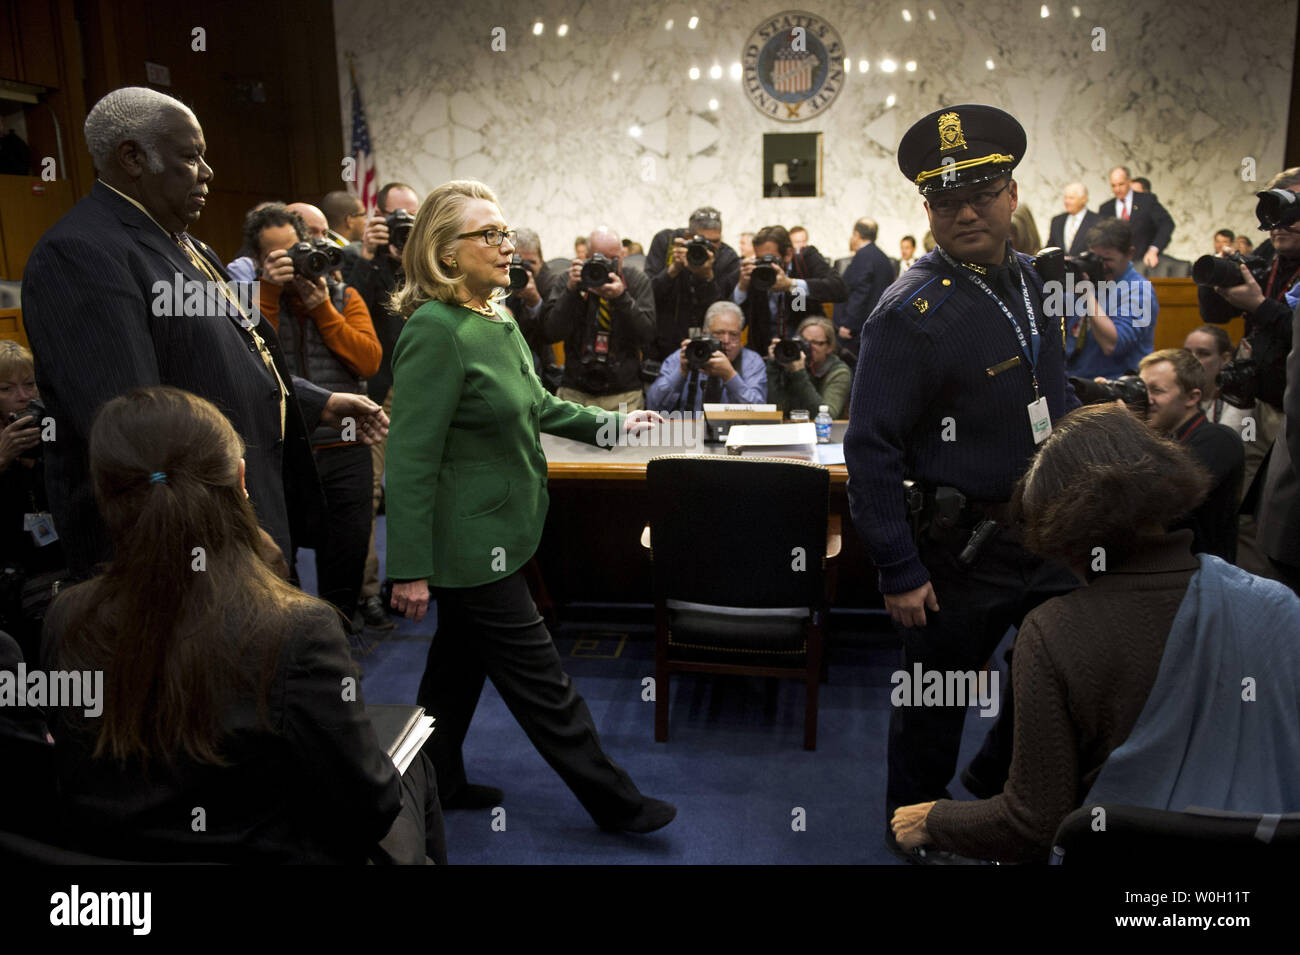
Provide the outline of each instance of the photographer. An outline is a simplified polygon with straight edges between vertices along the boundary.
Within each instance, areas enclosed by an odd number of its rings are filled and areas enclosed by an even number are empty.
[[[1210,324],[1225,324],[1239,316],[1245,316],[1245,332],[1234,360],[1223,369],[1220,387],[1226,398],[1244,409],[1255,421],[1255,439],[1245,444],[1246,462],[1243,483],[1246,498],[1240,536],[1241,566],[1254,573],[1270,574],[1267,558],[1255,546],[1256,526],[1249,514],[1262,464],[1281,429],[1283,397],[1286,380],[1286,359],[1291,347],[1292,307],[1285,298],[1300,280],[1300,227],[1293,203],[1288,214],[1260,225],[1269,227],[1270,242],[1260,244],[1254,256],[1237,263],[1241,276],[1240,284],[1207,286],[1198,284],[1198,301],[1202,318]],[[1264,188],[1286,190],[1292,197],[1300,183],[1300,166],[1279,172]]]
[[[1223,327],[1215,325],[1202,325],[1186,335],[1183,347],[1194,355],[1202,365],[1205,372],[1205,386],[1208,393],[1202,396],[1201,406],[1209,421],[1229,426],[1240,435],[1242,431],[1244,414],[1243,410],[1227,403],[1221,395],[1217,380],[1222,367],[1232,359],[1234,349],[1230,337]]]
[[[532,355],[534,371],[550,393],[555,394],[562,377],[562,368],[556,364],[554,351],[545,338],[542,323],[542,313],[546,302],[559,278],[544,262],[537,233],[532,229],[522,227],[516,230],[515,253],[520,259],[518,266],[528,278],[525,285],[515,289],[513,280],[515,276],[513,265],[511,291],[504,303],[518,324]]]
[[[796,251],[788,233],[783,226],[768,226],[754,235],[754,256],[742,260],[739,279],[731,299],[742,308],[749,330],[747,347],[763,355],[773,334],[783,337],[804,318],[823,313],[822,303],[847,300],[847,289],[841,277],[812,245]]]
[[[618,236],[606,228],[597,228],[590,236],[591,259],[573,259],[565,281],[557,284],[544,308],[542,320],[545,342],[563,341],[566,354],[562,384],[556,393],[559,398],[612,411],[642,410],[645,406],[640,374],[641,348],[649,348],[654,334],[654,300],[650,282],[641,271],[621,265],[623,250]]]
[[[1089,230],[1085,239],[1093,262],[1100,265],[1102,284],[1095,289],[1090,281],[1085,283],[1085,315],[1067,316],[1067,368],[1072,376],[1115,378],[1133,371],[1142,357],[1152,351],[1157,310],[1153,285],[1133,268],[1132,230],[1128,223],[1119,219],[1107,219]]]
[[[1185,349],[1163,349],[1147,356],[1140,361],[1139,374],[1146,387],[1148,398],[1147,423],[1157,432],[1185,446],[1212,477],[1204,500],[1178,527],[1189,527],[1194,531],[1193,552],[1213,554],[1231,563],[1235,562],[1237,551],[1237,509],[1244,463],[1242,441],[1232,429],[1209,421],[1199,404],[1205,388],[1205,370],[1195,356]]]
[[[663,229],[652,240],[645,268],[653,288],[657,317],[657,327],[654,349],[654,358],[668,358],[691,329],[703,327],[703,316],[710,305],[730,292],[739,278],[740,259],[735,250],[721,241],[722,227],[720,213],[712,207],[702,207],[691,213],[686,230]]]
[[[382,348],[380,369],[368,379],[366,385],[369,396],[388,413],[392,407],[392,353],[403,325],[403,319],[389,307],[389,298],[404,279],[401,257],[408,228],[392,236],[388,226],[390,219],[402,229],[402,213],[413,218],[419,207],[419,198],[413,188],[399,181],[383,185],[377,195],[377,212],[365,226],[360,242],[354,242],[344,250],[343,280],[360,294],[369,312],[374,329]],[[393,625],[379,595],[378,560],[373,541],[374,515],[378,513],[383,494],[386,440],[371,445],[373,479],[371,537],[365,565],[360,608],[365,623],[372,628],[391,629]]]
[[[245,241],[259,250],[260,308],[265,320],[274,327],[291,373],[329,390],[357,394],[364,393],[364,378],[377,372],[382,350],[365,305],[357,291],[335,280],[332,273],[310,274],[310,266],[300,254],[307,230],[300,216],[277,203],[253,213],[246,223]],[[342,435],[331,429],[319,426],[310,437],[327,504],[328,520],[324,540],[316,552],[319,595],[335,604],[349,621],[355,613],[363,575],[372,513],[372,466],[370,449],[345,429]]]
[[[654,382],[646,391],[646,406],[655,411],[703,411],[705,403],[762,404],[767,401],[767,368],[758,354],[740,345],[740,331],[744,326],[744,317],[734,302],[714,302],[704,314],[704,335],[695,341],[684,339],[675,361],[670,357],[665,359]],[[696,386],[693,397],[687,396],[693,380]],[[705,358],[706,347],[712,349]]]
[[[64,567],[64,557],[50,513],[45,490],[41,434],[44,409],[39,400],[32,355],[25,347],[11,340],[0,340],[0,628],[16,639],[27,661],[38,658],[41,619],[50,597],[50,588]]]
[[[802,409],[814,414],[820,405],[826,405],[833,420],[846,417],[852,382],[852,374],[847,365],[836,354],[836,340],[831,321],[823,317],[815,316],[803,320],[797,333],[803,344],[794,361],[781,361],[777,351],[781,339],[772,339],[767,362],[768,402],[779,406],[785,416],[789,417],[792,410]]]

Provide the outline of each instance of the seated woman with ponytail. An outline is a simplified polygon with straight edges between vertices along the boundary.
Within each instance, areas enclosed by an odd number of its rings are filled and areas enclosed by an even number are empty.
[[[98,706],[50,709],[61,795],[59,828],[68,847],[105,856],[152,861],[281,862],[445,861],[441,818],[431,766],[422,756],[401,776],[377,740],[364,708],[342,621],[333,607],[288,585],[275,571],[243,485],[243,442],[215,405],[177,388],[141,388],[107,403],[96,418],[89,444],[94,491],[114,545],[114,557],[100,576],[61,592],[47,614],[42,649],[45,669],[103,672]]]

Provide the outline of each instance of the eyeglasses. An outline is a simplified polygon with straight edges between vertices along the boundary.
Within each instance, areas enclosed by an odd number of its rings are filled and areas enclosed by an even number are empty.
[[[504,231],[493,228],[458,234],[458,239],[482,236],[487,246],[494,247],[500,246],[504,240],[508,240],[513,246],[517,238],[517,230],[508,230]]]
[[[708,334],[712,337],[719,339],[735,340],[739,340],[741,333],[738,331],[730,331],[725,330],[721,331],[710,331]]]
[[[928,201],[931,211],[940,216],[947,217],[955,216],[965,205],[970,205],[977,215],[981,215],[986,212],[995,200],[1011,186],[1010,180],[997,190],[985,190],[959,198],[935,198]]]
[[[825,347],[830,343],[825,340],[815,340],[803,339],[807,344]]]

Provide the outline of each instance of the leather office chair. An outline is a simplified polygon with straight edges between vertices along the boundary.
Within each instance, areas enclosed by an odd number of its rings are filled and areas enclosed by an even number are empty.
[[[822,466],[797,461],[713,455],[668,455],[650,460],[646,472],[651,517],[641,543],[651,551],[656,611],[656,655],[655,740],[667,741],[671,673],[713,673],[802,679],[806,689],[804,747],[816,748],[818,690],[822,667],[823,625],[826,612],[826,562],[840,551],[839,517],[828,518],[830,472]]]
[[[1135,858],[1168,863],[1234,866],[1300,861],[1300,813],[1278,814],[1239,813],[1193,808],[1180,812],[1104,804],[1100,806],[1085,805],[1066,816],[1054,837],[1051,864],[1117,867],[1131,865]],[[1104,817],[1094,812],[1103,809]]]

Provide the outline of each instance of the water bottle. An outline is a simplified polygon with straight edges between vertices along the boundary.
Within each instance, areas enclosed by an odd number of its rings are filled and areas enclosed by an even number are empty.
[[[819,444],[827,443],[831,443],[831,437],[832,419],[829,413],[829,406],[825,405],[820,405],[818,414],[814,422],[816,431],[817,440]]]

